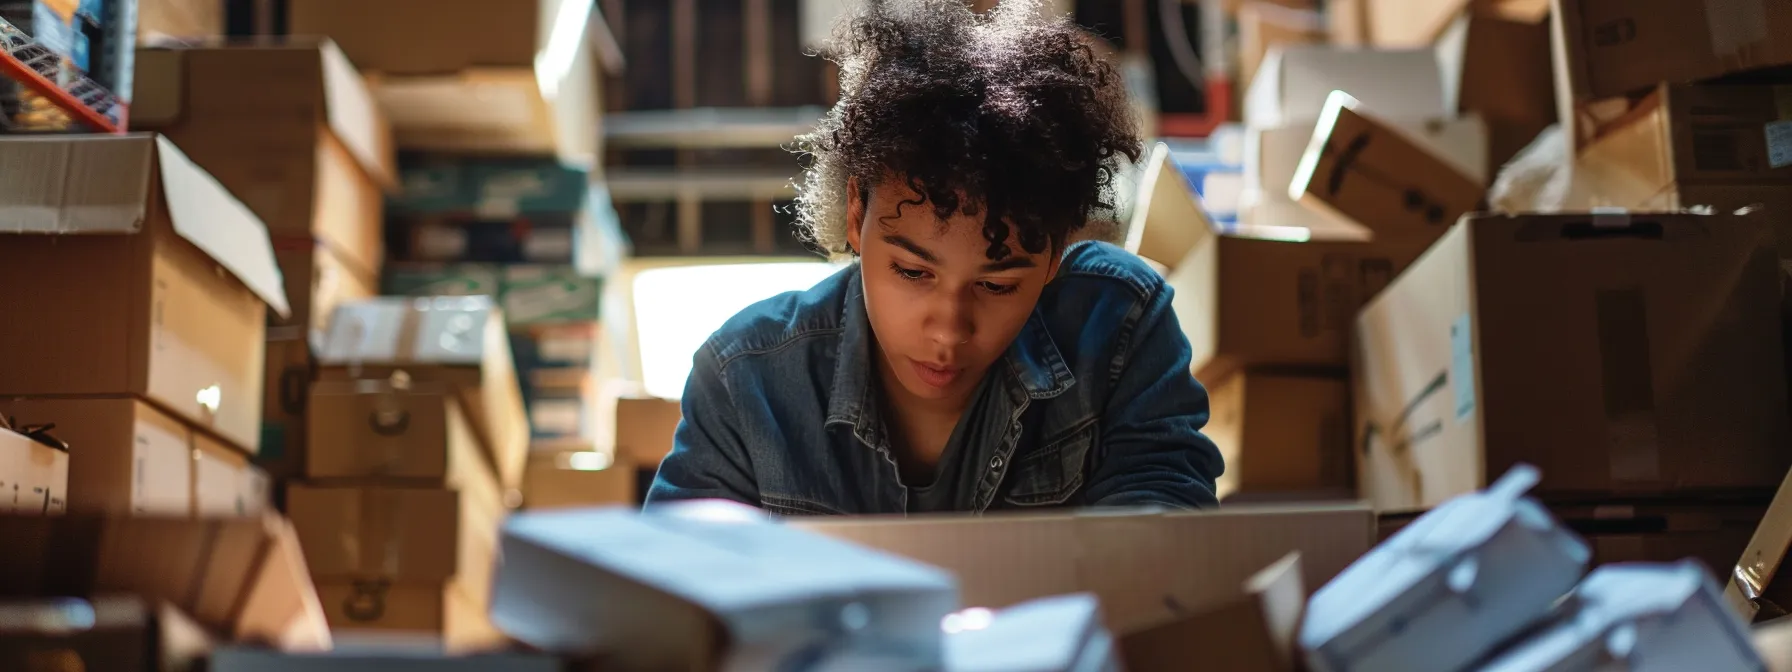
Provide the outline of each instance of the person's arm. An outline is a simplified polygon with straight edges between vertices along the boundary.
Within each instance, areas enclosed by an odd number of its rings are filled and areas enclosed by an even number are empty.
[[[735,406],[721,375],[721,366],[711,345],[706,343],[695,356],[681,404],[683,416],[676,430],[672,450],[661,463],[646,499],[647,505],[670,501],[700,499],[725,499],[756,506],[760,504],[752,467],[744,443],[736,430]]]
[[[1216,508],[1215,481],[1225,469],[1218,449],[1201,431],[1210,417],[1208,393],[1191,373],[1191,349],[1171,308],[1171,288],[1161,285],[1148,301],[1121,354],[1121,368],[1104,411],[1102,443],[1085,494],[1086,503],[1096,506],[1160,505],[1178,508]]]

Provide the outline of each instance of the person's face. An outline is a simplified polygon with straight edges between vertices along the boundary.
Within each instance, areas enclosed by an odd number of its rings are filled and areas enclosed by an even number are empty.
[[[915,205],[921,197],[900,180],[889,179],[870,190],[868,202],[859,198],[858,183],[849,184],[848,242],[860,254],[866,308],[876,340],[885,387],[891,387],[890,377],[915,398],[937,401],[962,401],[973,391],[989,367],[1001,357],[1031,315],[1043,289],[1057,269],[1056,251],[1028,254],[1011,233],[1008,240],[1009,254],[998,262],[988,259],[982,219],[958,213],[942,225],[931,204]]]

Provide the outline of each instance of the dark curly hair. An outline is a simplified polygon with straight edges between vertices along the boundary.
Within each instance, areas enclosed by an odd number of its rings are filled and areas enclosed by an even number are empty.
[[[1117,71],[1090,48],[1083,33],[1064,17],[1047,17],[1034,1],[1006,0],[984,16],[971,11],[962,0],[871,0],[841,23],[823,53],[840,64],[840,100],[812,133],[798,137],[794,149],[813,158],[798,185],[797,218],[808,241],[830,256],[846,255],[846,198],[867,196],[871,186],[884,179],[902,179],[923,198],[904,205],[930,204],[942,221],[958,212],[982,219],[990,260],[1006,257],[1011,226],[1021,248],[1034,254],[1063,247],[1098,211],[1111,211],[1118,157],[1136,162],[1142,150],[1138,130]],[[849,176],[859,181],[860,194],[845,194]]]

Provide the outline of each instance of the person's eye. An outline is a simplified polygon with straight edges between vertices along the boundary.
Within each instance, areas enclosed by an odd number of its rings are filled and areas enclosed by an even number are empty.
[[[911,281],[918,281],[923,279],[928,275],[926,271],[915,269],[909,269],[894,263],[890,265],[891,270],[904,279]]]
[[[1018,285],[1012,284],[1003,284],[985,281],[980,283],[984,290],[996,295],[1005,295],[1014,293],[1018,289]]]

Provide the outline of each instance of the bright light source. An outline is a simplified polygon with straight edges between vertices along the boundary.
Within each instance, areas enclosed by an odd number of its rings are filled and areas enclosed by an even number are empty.
[[[669,399],[680,399],[691,368],[693,356],[706,340],[734,314],[757,302],[785,292],[807,289],[839,270],[837,265],[819,262],[798,262],[675,267],[642,271],[634,278],[633,299],[644,386],[649,395]]]
[[[942,631],[949,635],[969,631],[983,630],[990,626],[994,617],[992,610],[980,607],[967,609],[947,615],[942,619]]]
[[[582,471],[597,471],[609,468],[613,463],[613,458],[609,454],[591,451],[583,451],[563,455],[565,464],[561,468]]]
[[[219,385],[215,384],[198,391],[196,395],[196,402],[210,413],[217,414],[221,401],[221,389]]]

